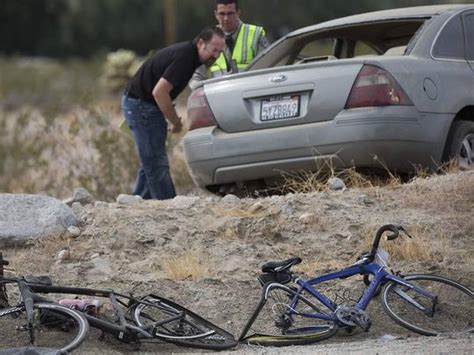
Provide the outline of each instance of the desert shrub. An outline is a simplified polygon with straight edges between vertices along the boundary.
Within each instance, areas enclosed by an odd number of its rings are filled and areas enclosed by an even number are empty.
[[[100,70],[104,70],[102,78],[107,77],[103,60],[59,62],[47,59],[5,59],[0,57],[0,69],[2,76],[0,83],[0,192],[29,193],[43,193],[60,198],[69,197],[75,187],[82,186],[88,189],[96,199],[113,200],[119,193],[130,193],[136,174],[138,162],[133,140],[117,128],[122,116],[120,109],[120,93],[107,90],[100,84]],[[168,149],[170,153],[171,171],[178,192],[189,190],[192,183],[186,168],[180,142],[182,135],[169,135]],[[133,52],[121,51],[110,54],[107,63],[114,62],[116,70],[108,73],[117,73],[126,68],[128,73],[114,79],[116,91],[137,69],[139,62]],[[180,98],[179,107],[184,117],[183,98]]]
[[[49,119],[39,112],[31,109],[25,109],[18,113],[1,113],[0,118],[0,125],[2,132],[0,139],[0,191],[12,192],[45,193],[61,198],[67,197],[75,187],[82,186],[88,189],[96,198],[108,200],[115,198],[117,194],[130,191],[130,185],[136,173],[137,165],[133,142],[119,131],[117,127],[118,118],[110,114],[111,110],[95,108],[91,109],[76,110],[67,115]]]
[[[143,61],[142,59],[138,57],[133,51],[121,49],[119,50],[108,54],[104,66],[103,73],[101,79],[102,83],[105,87],[113,92],[118,92],[122,90],[126,84],[139,68]]]
[[[60,61],[43,58],[18,58],[8,59],[0,57],[0,70],[1,74],[0,87],[0,108],[7,111],[13,111],[20,110],[25,107],[32,107],[46,114],[47,117],[53,118],[57,115],[68,111],[77,106],[83,107],[97,104],[104,97],[104,92],[96,83],[102,69],[103,61],[99,58],[87,61],[74,60]]]

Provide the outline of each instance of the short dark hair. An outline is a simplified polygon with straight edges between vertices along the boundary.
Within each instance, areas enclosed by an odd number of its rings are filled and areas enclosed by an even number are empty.
[[[214,35],[216,35],[222,38],[225,38],[224,32],[219,28],[217,27],[206,27],[201,31],[195,39],[195,43],[196,42],[200,39],[201,39],[206,43],[207,43],[211,40]]]
[[[220,4],[224,5],[235,4],[236,10],[238,10],[239,9],[238,0],[216,0],[216,9],[219,4]]]

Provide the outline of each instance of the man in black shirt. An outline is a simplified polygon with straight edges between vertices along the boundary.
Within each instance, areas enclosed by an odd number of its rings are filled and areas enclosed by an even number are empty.
[[[182,121],[175,111],[172,101],[181,93],[188,83],[194,72],[201,64],[212,65],[219,56],[225,44],[223,31],[216,28],[207,28],[201,32],[194,41],[178,43],[160,50],[145,62],[127,85],[122,100],[122,110],[128,125],[132,132],[135,140],[140,162],[140,166],[133,194],[138,195],[145,199],[170,199],[176,196],[174,185],[169,173],[169,164],[165,146],[167,133],[167,119],[171,125],[170,132],[175,133],[180,132],[182,128]]]

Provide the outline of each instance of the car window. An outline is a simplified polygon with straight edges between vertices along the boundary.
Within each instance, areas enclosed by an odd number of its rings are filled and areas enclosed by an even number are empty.
[[[466,39],[467,48],[466,49],[467,59],[471,61],[474,61],[474,13],[468,13],[468,14],[464,16],[463,20],[464,20]]]
[[[379,55],[379,53],[372,47],[361,41],[357,41],[354,50],[354,57],[365,56]]]
[[[286,37],[272,45],[265,53],[250,64],[248,70],[255,70],[272,67],[310,63],[331,60],[342,60],[356,57],[386,55],[403,55],[409,51],[405,48],[428,18],[416,18],[414,19],[386,20],[343,25],[334,28],[311,30]]]
[[[299,53],[297,57],[297,62],[299,61],[306,62],[315,61],[319,60],[323,58],[327,59],[329,57],[333,57],[334,49],[334,39],[329,39],[325,38],[316,40],[306,43]]]
[[[433,50],[433,56],[437,58],[458,59],[465,59],[464,37],[461,19],[460,16],[456,16],[449,21],[444,27],[438,37]]]

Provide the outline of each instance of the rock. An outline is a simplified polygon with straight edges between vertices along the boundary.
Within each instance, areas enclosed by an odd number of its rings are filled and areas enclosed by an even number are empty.
[[[299,219],[302,223],[307,224],[307,225],[316,223],[318,221],[318,217],[313,213],[305,213],[299,217]]]
[[[172,226],[167,229],[166,233],[170,235],[173,235],[179,232],[180,228],[177,226]]]
[[[199,199],[199,197],[193,196],[178,196],[173,199],[169,201],[169,206],[170,208],[179,209],[187,209],[192,207]]]
[[[87,274],[90,278],[91,277],[95,278],[95,280],[100,281],[109,280],[112,274],[112,269],[110,265],[109,261],[106,260],[100,257],[96,257],[92,259],[92,268],[88,270]]]
[[[62,263],[62,262],[70,257],[70,253],[69,249],[62,249],[58,254],[56,258],[56,263],[58,264]]]
[[[134,206],[140,204],[144,201],[141,196],[135,195],[131,195],[121,194],[117,197],[116,202],[119,204],[129,206]]]
[[[78,223],[71,208],[60,201],[51,197],[37,195],[15,194],[0,194],[0,247],[11,246],[21,246],[28,242],[29,240],[64,233],[71,226]]]
[[[141,244],[148,244],[155,243],[155,239],[154,237],[150,237],[142,236],[143,237],[139,237],[136,241],[136,243]]]
[[[401,339],[403,338],[401,336],[397,336],[389,334],[386,334],[382,336],[378,339],[386,341],[391,341]]]
[[[81,232],[81,231],[78,227],[74,226],[72,226],[68,228],[68,231],[71,236],[75,238],[79,237],[79,236]]]
[[[70,197],[64,200],[62,200],[62,203],[67,204],[65,205],[71,206],[73,204],[74,200],[72,197]]]
[[[367,195],[363,194],[357,196],[356,201],[358,204],[367,205],[373,204],[373,202],[369,199]]]
[[[87,204],[92,202],[92,197],[88,191],[85,188],[79,187],[74,190],[73,198],[73,202],[78,202],[82,204]]]
[[[97,208],[106,208],[110,205],[106,202],[102,201],[96,201],[94,205]]]
[[[75,215],[78,216],[85,212],[85,210],[81,203],[77,202],[73,202],[71,207]]]
[[[264,205],[260,202],[258,202],[249,207],[249,212],[251,213],[255,213],[260,211],[264,209]]]
[[[327,183],[330,190],[336,191],[341,190],[345,190],[346,188],[344,181],[339,178],[335,177],[333,177],[329,179]]]
[[[236,203],[240,201],[240,199],[236,196],[231,194],[227,194],[227,195],[223,197],[221,201],[225,203]]]

